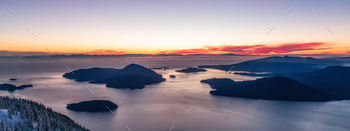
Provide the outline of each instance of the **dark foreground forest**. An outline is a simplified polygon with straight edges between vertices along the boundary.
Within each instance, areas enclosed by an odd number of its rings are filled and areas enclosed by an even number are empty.
[[[0,119],[0,131],[62,131],[89,131],[89,130],[75,122],[68,117],[59,113],[54,111],[50,108],[45,107],[44,105],[33,101],[19,98],[19,99],[15,98],[3,97],[0,96],[0,109],[7,109],[7,118]]]

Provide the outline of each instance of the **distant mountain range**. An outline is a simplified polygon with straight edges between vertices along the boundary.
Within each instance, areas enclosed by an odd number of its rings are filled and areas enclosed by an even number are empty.
[[[259,59],[242,62],[237,64],[225,65],[202,65],[197,67],[202,68],[208,68],[217,69],[221,70],[228,71],[231,69],[233,71],[242,71],[257,72],[261,72],[278,73],[305,72],[317,70],[328,66],[341,65],[342,65],[342,63],[338,61],[334,60],[322,59],[318,59],[310,57],[302,58],[304,57],[292,57],[286,56],[282,57],[278,56],[273,56],[275,57],[270,57]]]
[[[296,57],[270,57],[266,58],[253,60],[231,65],[198,66],[204,68],[213,68],[227,71],[233,66],[232,70],[239,71],[249,71],[254,73],[234,73],[237,74],[255,76],[265,76],[266,78],[259,79],[252,81],[235,82],[229,79],[214,79],[202,80],[201,82],[207,83],[213,86],[216,90],[211,92],[211,94],[229,96],[251,98],[260,99],[277,100],[300,101],[320,101],[339,100],[350,99],[350,67],[334,66],[335,65],[341,65],[341,63],[334,60]],[[259,74],[253,72],[271,72],[266,74]],[[323,65],[328,67],[322,69]]]

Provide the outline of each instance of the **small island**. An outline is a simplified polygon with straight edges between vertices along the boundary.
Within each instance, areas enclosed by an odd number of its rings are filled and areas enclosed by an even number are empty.
[[[179,70],[175,70],[176,72],[189,73],[204,72],[208,71],[206,69],[196,68],[190,67],[188,68],[187,68]]]
[[[176,78],[176,76],[175,75],[171,75],[168,77],[172,78]]]
[[[18,80],[14,78],[12,78],[8,80],[12,81],[16,81]]]
[[[33,87],[33,85],[23,85],[16,87],[15,85],[4,83],[5,84],[0,84],[0,90],[8,91],[12,92],[19,89],[23,89],[29,87]]]
[[[166,70],[170,68],[168,67],[161,67],[159,68],[152,68],[150,69],[157,70]]]
[[[90,82],[88,83],[101,84],[106,84],[106,87],[117,88],[129,88],[133,90],[134,89],[141,89],[145,87],[145,85],[153,84],[162,82],[166,80],[161,76],[163,75],[158,74],[152,70],[140,65],[136,64],[131,64],[126,66],[126,67],[122,69],[104,68],[81,69],[73,71],[73,73],[67,73],[62,76],[69,79],[74,79],[79,82],[88,81]]]
[[[90,101],[83,101],[78,103],[74,103],[68,104],[66,108],[72,110],[77,111],[94,112],[109,111],[109,109],[112,110],[117,109],[118,107],[116,104],[110,101],[106,100],[92,100]]]
[[[16,88],[19,89],[23,89],[29,87],[33,87],[33,85],[29,84],[27,85],[21,85]]]

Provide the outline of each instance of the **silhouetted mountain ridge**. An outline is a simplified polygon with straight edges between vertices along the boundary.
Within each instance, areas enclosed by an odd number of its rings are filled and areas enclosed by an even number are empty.
[[[323,69],[310,72],[292,74],[288,74],[284,76],[291,78],[300,82],[311,86],[324,91],[332,94],[335,95],[343,97],[345,99],[350,99],[350,67],[336,66],[331,66]]]
[[[202,68],[210,68],[228,71],[228,70],[237,71],[261,72],[280,73],[301,72],[305,72],[317,70],[322,68],[323,67],[338,65],[339,65],[343,64],[339,62],[334,60],[320,59],[318,59],[310,57],[302,58],[304,57],[292,57],[286,56],[282,57],[278,56],[272,56],[274,57],[270,57],[252,60],[230,65],[202,65],[197,67]]]
[[[313,101],[334,100],[341,100],[350,99],[350,67],[338,66],[330,66],[323,69],[308,72],[298,73],[288,73],[270,74],[269,78],[258,79],[254,81],[234,82],[229,83],[225,84],[226,83],[219,79],[202,80],[201,82],[210,83],[208,84],[213,85],[219,90],[211,92],[212,94],[221,95],[252,98],[268,99],[289,100],[309,100]],[[301,91],[306,89],[310,90],[310,88],[316,89],[330,95],[330,97],[319,97],[323,95],[316,96],[309,99],[305,99],[307,94],[311,96],[320,93],[310,92],[305,92],[304,96],[292,90],[292,88],[297,89]],[[288,99],[283,99],[280,95],[279,97],[275,96],[269,92],[265,92],[268,90],[272,91],[276,91],[278,89],[272,89],[277,86],[283,87],[283,91],[292,91],[290,92],[283,92],[279,91],[280,94],[291,95]],[[292,94],[294,94],[296,98],[291,99]],[[256,93],[259,92],[266,95],[266,96]],[[282,76],[275,76],[280,75]]]

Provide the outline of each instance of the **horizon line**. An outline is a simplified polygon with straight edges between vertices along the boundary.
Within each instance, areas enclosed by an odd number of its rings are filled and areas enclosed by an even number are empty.
[[[299,55],[309,56],[318,55],[322,56],[327,55],[350,55],[350,54],[321,54],[323,53],[317,54],[318,53],[314,54],[246,54],[248,55],[242,54],[227,53],[217,54],[200,54],[202,53],[194,54],[144,54],[138,53],[140,54],[135,53],[117,54],[56,54],[58,53],[54,54],[46,53],[48,54],[36,55],[0,55],[0,57],[8,56],[6,57],[17,56],[27,57],[36,56],[128,56],[126,55],[135,56],[189,56],[202,55],[219,56],[224,55],[241,56],[287,56],[292,55],[290,56]]]

